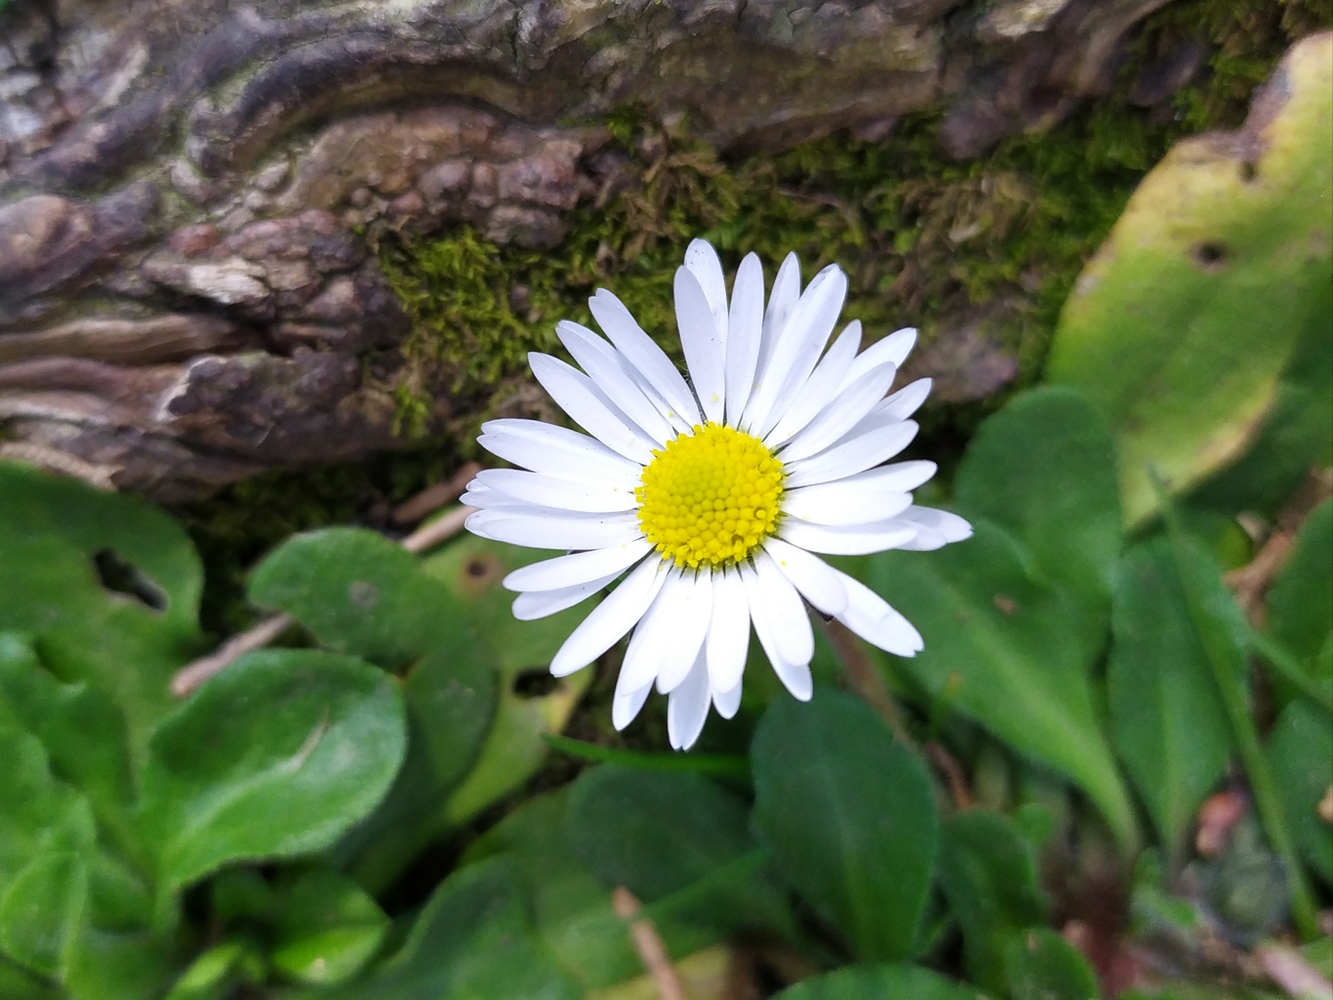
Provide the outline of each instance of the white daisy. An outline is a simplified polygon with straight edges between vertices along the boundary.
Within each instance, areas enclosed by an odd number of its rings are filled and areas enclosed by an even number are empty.
[[[560,322],[557,335],[583,371],[545,354],[529,354],[532,372],[559,406],[591,436],[529,419],[488,421],[479,440],[491,453],[523,469],[483,470],[462,499],[478,509],[465,523],[477,535],[520,545],[570,552],[511,572],[503,584],[520,594],[513,606],[517,619],[536,619],[573,606],[629,573],[567,638],[550,666],[561,677],[589,665],[632,630],[613,701],[613,724],[621,730],[637,715],[653,686],[669,696],[668,725],[672,747],[687,748],[699,737],[711,703],[727,719],[738,710],[751,623],[777,675],[796,699],[811,698],[812,629],[805,603],[890,653],[910,657],[923,646],[917,629],[875,593],[812,553],[855,555],[895,548],[929,550],[970,536],[969,523],[951,513],[913,505],[911,492],[937,471],[928,460],[885,464],[911,442],[919,426],[909,419],[930,392],[927,378],[886,395],[917,334],[902,329],[859,353],[861,325],[853,320],[826,349],[846,294],[847,278],[835,264],[823,269],[802,293],[797,258],[789,254],[777,274],[765,310],[763,269],[754,253],[741,261],[729,303],[720,260],[707,241],[694,240],[675,276],[675,308],[692,387],[618,299],[603,288],[590,301],[591,311],[609,341],[573,322]]]

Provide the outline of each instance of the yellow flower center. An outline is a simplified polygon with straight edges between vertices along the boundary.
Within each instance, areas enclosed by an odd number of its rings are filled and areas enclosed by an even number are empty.
[[[711,423],[671,440],[664,449],[654,451],[654,460],[644,469],[641,486],[636,489],[639,521],[645,534],[659,552],[683,567],[719,566],[743,560],[776,529],[784,477],[783,466],[758,438],[726,426]]]

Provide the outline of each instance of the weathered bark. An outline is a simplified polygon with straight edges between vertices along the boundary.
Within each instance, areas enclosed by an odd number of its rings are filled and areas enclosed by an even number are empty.
[[[718,148],[779,148],[847,126],[873,135],[906,111],[950,107],[941,138],[955,156],[974,156],[1008,132],[1059,119],[1083,98],[1106,90],[1120,40],[1134,23],[1167,0],[1002,0],[977,12],[955,0],[802,3],[747,0],[621,0],[332,2],[191,0],[13,0],[0,16],[0,417],[9,449],[67,464],[162,499],[179,499],[263,469],[359,456],[392,446],[392,348],[408,324],[367,244],[389,228],[424,232],[466,221],[495,241],[550,247],[562,238],[568,212],[617,181],[624,160],[607,154],[599,117],[631,102],[664,120],[682,112]],[[446,419],[453,404],[441,393],[435,418]]]

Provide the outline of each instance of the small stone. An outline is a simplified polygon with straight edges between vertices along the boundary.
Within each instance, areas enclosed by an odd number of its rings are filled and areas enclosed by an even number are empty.
[[[472,172],[471,162],[459,159],[450,159],[437,164],[424,172],[419,179],[417,187],[427,199],[434,201],[446,196],[457,195],[467,188]]]
[[[285,159],[265,168],[256,175],[253,183],[254,187],[263,192],[271,193],[279,189],[283,184],[288,176],[289,166]]]
[[[495,205],[498,199],[497,193],[498,187],[497,170],[493,164],[482,162],[474,165],[472,173],[469,200],[479,207],[488,208]]]
[[[260,191],[252,191],[247,193],[244,199],[244,203],[245,207],[256,213],[262,212],[268,207],[269,201]]]
[[[414,190],[410,190],[396,198],[389,204],[389,209],[392,214],[406,217],[415,216],[423,212],[425,208],[425,202],[421,194]]]
[[[364,187],[359,187],[352,191],[348,199],[351,205],[357,208],[365,208],[370,205],[373,198],[372,192],[368,189]]]
[[[217,226],[209,223],[198,223],[181,227],[173,232],[169,241],[170,249],[188,258],[200,256],[217,245],[221,238],[221,234]]]

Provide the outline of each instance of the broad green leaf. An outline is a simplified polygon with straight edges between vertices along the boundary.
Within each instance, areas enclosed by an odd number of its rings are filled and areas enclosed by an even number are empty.
[[[1096,652],[1104,639],[1114,570],[1121,547],[1122,527],[1113,445],[1102,415],[1076,391],[1047,386],[1017,397],[981,425],[967,450],[956,475],[955,500],[970,514],[979,514],[1008,531],[1030,553],[1038,578],[1071,591],[1086,621],[1088,645]]]
[[[1240,460],[1220,471],[1191,495],[1191,504],[1203,505],[1232,514],[1238,511],[1256,511],[1273,518],[1290,499],[1312,468],[1321,468],[1333,463],[1333,326],[1333,283],[1323,288],[1324,303],[1312,309],[1310,317],[1279,382],[1275,399],[1251,448]]]
[[[756,847],[749,829],[747,804],[702,776],[685,773],[645,772],[610,764],[585,771],[571,788],[568,812],[568,832],[578,857],[610,886],[625,885],[644,902],[651,902],[678,891]]]
[[[1045,923],[1049,904],[1039,886],[1032,847],[1007,816],[975,808],[948,817],[942,824],[938,879],[962,933],[969,977],[987,989],[1003,991],[1007,985],[1005,949],[1010,941],[1028,928]]]
[[[329,869],[318,868],[295,872],[278,887],[273,933],[275,942],[268,958],[275,969],[286,978],[310,985],[341,982],[361,970],[378,950],[389,928],[389,920],[373,899],[348,877]]]
[[[592,608],[592,601],[537,621],[517,621],[510,610],[515,595],[501,588],[501,579],[514,569],[550,555],[469,536],[461,538],[424,562],[425,570],[446,584],[479,635],[484,637],[499,674],[499,702],[495,718],[474,769],[448,799],[438,818],[438,830],[464,823],[495,802],[522,786],[540,767],[548,752],[542,736],[561,731],[591,678],[591,668],[562,679],[549,678],[549,663],[567,636]],[[523,689],[520,679],[530,677],[545,685],[530,693]]]
[[[56,776],[79,790],[90,802],[100,822],[111,830],[119,844],[132,843],[129,816],[134,794],[125,719],[104,693],[86,683],[62,684],[44,668],[28,641],[14,633],[0,634],[0,716],[7,715],[41,741]]]
[[[135,763],[141,763],[149,728],[172,707],[169,678],[204,645],[196,621],[202,574],[198,557],[183,529],[164,513],[131,496],[101,492],[76,481],[49,476],[27,466],[0,461],[0,566],[0,631],[28,632],[37,642],[46,665],[67,684],[87,683],[110,697],[124,713]],[[105,587],[98,576],[98,556],[108,583]]]
[[[1304,860],[1327,883],[1333,886],[1333,825],[1319,815],[1320,804],[1333,790],[1333,722],[1327,714],[1304,702],[1293,702],[1283,711],[1269,739],[1267,750],[1292,837]]]
[[[419,559],[396,543],[370,530],[354,528],[329,528],[294,536],[269,555],[253,572],[248,591],[249,600],[259,606],[289,612],[331,650],[353,654],[389,667],[399,665],[436,647],[442,637],[456,636],[456,645],[471,630],[444,586],[423,571]]]
[[[973,987],[951,981],[930,970],[910,965],[848,966],[798,983],[778,993],[774,1000],[986,1000],[985,995]]]
[[[409,735],[406,760],[388,795],[378,808],[344,837],[330,855],[338,864],[345,865],[362,884],[374,892],[384,889],[432,839],[449,826],[442,816],[450,793],[464,778],[475,763],[496,713],[499,675],[483,657],[483,649],[465,633],[410,667],[403,688]]]
[[[914,658],[895,661],[933,697],[967,714],[1016,750],[1037,758],[1071,779],[1092,797],[1124,847],[1136,840],[1133,811],[1102,729],[1091,679],[1094,658],[1079,627],[1075,599],[1033,579],[1026,570],[1028,555],[1006,532],[982,518],[974,518],[972,539],[929,553],[889,551],[867,559],[866,582],[910,619],[924,637],[925,649]]]
[[[688,753],[644,751],[603,745],[556,735],[545,735],[542,740],[551,748],[579,759],[592,762],[617,764],[637,770],[749,778],[749,757],[736,754],[714,754],[694,752]]]
[[[417,1000],[423,996],[443,1000],[485,1000],[502,997],[529,1000],[579,1000],[580,994],[549,957],[535,943],[521,886],[509,862],[498,858],[465,868],[444,881],[422,910],[402,948],[368,976],[316,995],[321,998],[345,1000]]]
[[[63,852],[44,854],[34,859],[14,876],[0,899],[0,951],[32,971],[58,979],[63,979],[67,951],[83,920],[88,888],[87,869],[81,854]]]
[[[86,800],[51,774],[47,757],[39,741],[30,734],[0,722],[0,803],[4,804],[0,811],[0,897],[9,891],[15,878],[27,865],[41,857],[66,853],[85,854],[91,852],[96,834],[92,812]]]
[[[1205,135],[1181,141],[1143,181],[1101,250],[1085,269],[1064,309],[1048,361],[1048,379],[1082,389],[1107,414],[1117,441],[1126,516],[1131,524],[1141,523],[1156,506],[1146,466],[1154,465],[1176,490],[1185,489],[1243,453],[1272,405],[1279,379],[1298,336],[1309,322],[1329,322],[1330,230],[1327,221],[1327,193],[1333,181],[1333,38],[1316,34],[1292,47],[1239,135]]]
[[[1010,942],[1008,952],[1010,994],[1014,1000],[1094,1000],[1101,995],[1096,976],[1086,959],[1067,941],[1057,933],[1046,928],[1036,928]]]
[[[1327,690],[1333,686],[1333,500],[1326,500],[1307,517],[1298,534],[1293,547],[1268,596],[1268,627],[1272,636],[1294,654],[1314,682]]]
[[[70,950],[65,985],[72,1000],[160,1000],[177,971],[173,963],[176,951],[174,943],[147,932],[118,933],[85,929]]]
[[[895,741],[887,726],[862,701],[822,687],[807,705],[786,699],[772,704],[758,726],[752,748],[755,794],[754,821],[761,838],[771,847],[781,870],[806,901],[843,935],[859,957],[873,961],[911,956],[935,861],[938,834],[933,791],[925,766],[905,747]]]
[[[377,804],[387,790],[404,756],[405,730],[401,697],[390,678],[360,660],[312,651],[263,651],[245,656],[209,682],[161,723],[151,738],[149,763],[142,776],[143,829],[159,843],[158,871],[163,886],[181,887],[231,861],[295,856],[324,848]]]
[[[49,980],[26,970],[0,955],[0,996],[8,1000],[61,1000],[64,994],[60,987]]]
[[[1131,550],[1124,560],[1117,584],[1113,615],[1113,640],[1108,667],[1107,686],[1113,739],[1170,856],[1178,859],[1199,805],[1223,774],[1233,751],[1233,739],[1226,712],[1209,665],[1207,653],[1197,636],[1168,539],[1160,538]],[[1216,574],[1200,556],[1195,572],[1203,586]]]

